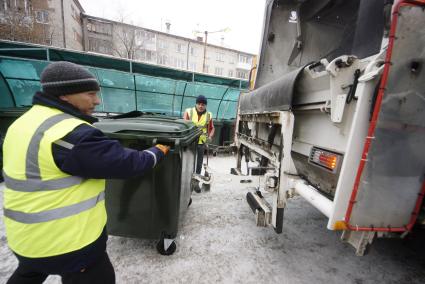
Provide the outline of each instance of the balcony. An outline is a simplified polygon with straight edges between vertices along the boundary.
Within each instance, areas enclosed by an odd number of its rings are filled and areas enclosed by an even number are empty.
[[[238,69],[246,70],[250,70],[251,68],[251,63],[239,62],[237,62],[236,67]]]
[[[155,39],[151,40],[153,39],[149,40],[144,40],[142,43],[143,47],[145,50],[156,51],[157,49],[156,41]]]

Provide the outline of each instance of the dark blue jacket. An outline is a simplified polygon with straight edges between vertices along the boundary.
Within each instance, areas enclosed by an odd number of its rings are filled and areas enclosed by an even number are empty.
[[[150,169],[154,166],[155,160],[159,161],[163,157],[163,153],[156,147],[149,148],[149,152],[145,151],[139,151],[122,147],[118,141],[109,139],[99,130],[83,123],[67,135],[61,139],[75,146],[71,150],[53,143],[52,151],[55,162],[59,169],[68,174],[88,178],[127,178],[142,174],[145,170]],[[55,97],[39,93],[36,93],[33,100],[33,104],[56,108],[66,113],[70,114],[88,122],[93,123],[98,120],[94,117],[83,114],[71,105]],[[152,153],[157,157],[153,157]]]
[[[62,139],[62,140],[75,145],[71,150],[55,144],[52,145],[52,151],[54,160],[59,169],[68,174],[88,178],[127,178],[143,174],[147,170],[152,168],[164,155],[158,148],[154,147],[147,149],[149,151],[138,151],[123,147],[119,142],[108,138],[99,130],[91,126],[84,124],[77,127]],[[93,243],[79,250],[62,255],[42,258],[28,258],[17,255],[20,265],[33,268],[36,271],[43,271],[48,274],[60,274],[78,271],[91,265],[104,254],[106,248],[107,234],[105,229],[100,237]],[[64,112],[84,120],[90,123],[97,122],[96,118],[81,113],[78,109],[56,97],[45,94],[39,92],[34,95],[33,104],[56,108]]]

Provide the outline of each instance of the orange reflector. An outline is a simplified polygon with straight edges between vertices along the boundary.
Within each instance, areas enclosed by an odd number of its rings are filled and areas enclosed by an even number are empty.
[[[325,153],[322,152],[319,157],[319,162],[323,165],[333,170],[334,168],[335,170],[337,160],[337,156],[335,154]]]
[[[336,230],[347,230],[348,228],[347,223],[346,225],[345,221],[338,221],[333,225],[333,229]]]
[[[309,162],[331,171],[334,173],[336,173],[338,169],[342,155],[338,153],[331,151],[323,149],[317,147],[313,147],[310,154],[309,158]]]

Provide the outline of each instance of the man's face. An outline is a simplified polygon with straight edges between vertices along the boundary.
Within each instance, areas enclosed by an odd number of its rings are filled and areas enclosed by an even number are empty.
[[[203,103],[196,103],[196,108],[199,113],[200,111],[200,113],[205,111],[206,107],[207,106]]]
[[[76,94],[66,95],[60,96],[59,98],[67,102],[72,105],[78,109],[83,113],[87,115],[91,115],[93,112],[96,106],[100,104],[100,100],[98,96],[96,91],[92,91],[88,92],[85,92]]]

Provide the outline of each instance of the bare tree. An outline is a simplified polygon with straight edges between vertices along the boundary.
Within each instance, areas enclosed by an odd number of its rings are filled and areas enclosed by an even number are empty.
[[[50,33],[49,25],[40,25],[34,23],[34,18],[31,14],[31,12],[25,11],[22,7],[16,6],[10,6],[7,10],[3,10],[0,17],[0,38],[14,41],[18,41],[38,43],[46,44],[46,38],[50,37],[45,35]]]
[[[138,29],[132,25],[125,22],[126,17],[122,9],[118,9],[118,17],[117,22],[122,24],[114,26],[113,37],[118,40],[113,42],[113,49],[120,57],[125,58],[132,59],[136,59],[137,55],[135,54],[139,51],[143,50],[143,43],[142,36]]]

